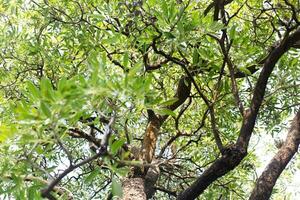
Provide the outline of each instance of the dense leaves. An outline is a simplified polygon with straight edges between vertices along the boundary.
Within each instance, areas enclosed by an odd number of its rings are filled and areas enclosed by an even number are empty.
[[[293,0],[256,1],[252,0],[241,1],[153,0],[142,1],[70,0],[29,0],[23,1],[1,0],[0,9],[0,110],[1,114],[0,135],[0,194],[0,198],[31,199],[51,198],[64,199],[109,199],[123,196],[126,191],[121,191],[124,178],[141,177],[151,183],[145,173],[154,171],[159,174],[146,190],[147,196],[156,199],[173,199],[203,175],[212,164],[236,150],[234,145],[241,134],[241,129],[247,122],[247,108],[254,109],[257,100],[255,92],[266,86],[266,93],[257,93],[263,98],[254,117],[256,121],[250,145],[246,148],[240,163],[216,178],[200,195],[198,199],[248,199],[257,177],[257,170],[263,165],[260,161],[270,155],[260,155],[266,148],[258,148],[257,143],[268,145],[275,151],[274,144],[280,143],[287,128],[288,121],[299,108],[300,70],[299,1]],[[152,163],[147,163],[145,157],[147,150],[145,142],[151,131],[155,134]],[[270,69],[273,59],[276,63],[272,73],[266,77],[267,85],[259,85],[263,72]],[[280,183],[278,188],[273,190],[273,197],[284,198],[294,195],[279,192],[282,188]],[[286,173],[298,170],[295,159]],[[148,189],[154,190],[152,196]],[[280,50],[280,57],[275,58]]]

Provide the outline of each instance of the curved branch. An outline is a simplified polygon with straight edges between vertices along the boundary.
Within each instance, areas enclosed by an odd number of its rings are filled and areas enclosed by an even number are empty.
[[[144,154],[144,159],[150,164],[152,160],[155,152],[156,147],[156,143],[159,132],[159,130],[164,121],[168,118],[169,115],[160,116],[156,116],[154,112],[152,110],[148,110],[148,115],[149,121],[145,134],[143,141],[142,153]],[[172,111],[176,109],[185,102],[188,97],[189,97],[191,89],[191,84],[189,80],[189,78],[183,77],[179,80],[179,81],[175,97],[177,98],[177,101],[176,101],[171,105],[167,107],[168,109],[172,110]]]
[[[99,149],[99,152],[91,157],[87,158],[84,160],[75,165],[71,165],[66,169],[55,179],[50,182],[46,188],[42,189],[41,194],[42,197],[47,198],[50,200],[55,200],[55,199],[51,193],[60,181],[67,175],[71,172],[80,167],[88,163],[105,154],[106,153],[106,149],[102,148],[104,149]]]
[[[55,186],[53,189],[54,192],[61,196],[65,195],[66,196],[68,200],[72,200],[74,198],[73,195],[67,188],[63,187]],[[46,180],[39,177],[38,177],[31,175],[27,175],[25,176],[21,176],[21,178],[25,181],[32,182],[36,181],[42,184],[48,185],[49,183],[50,182]],[[3,177],[8,179],[12,179],[12,176],[10,175],[4,175]]]
[[[277,180],[280,175],[292,158],[297,152],[300,142],[300,109],[293,120],[292,125],[289,131],[285,141],[276,154],[270,162],[262,174],[258,179],[249,199],[250,200],[254,200],[258,199],[263,200],[268,200],[271,195],[272,190]]]
[[[237,144],[245,150],[247,149],[249,142],[255,123],[258,113],[260,107],[262,103],[264,96],[268,80],[277,62],[285,52],[287,52],[296,42],[300,40],[300,28],[290,35],[286,35],[284,39],[271,51],[266,60],[255,87],[250,107],[244,114],[245,114],[243,122]]]
[[[300,28],[290,35],[286,34],[285,38],[271,51],[264,63],[263,68],[261,72],[255,87],[253,96],[250,108],[245,112],[242,126],[240,132],[239,138],[235,144],[225,148],[224,153],[221,158],[218,159],[206,170],[201,175],[194,183],[180,194],[177,198],[179,200],[189,200],[197,198],[210,184],[227,173],[232,170],[239,165],[239,164],[247,154],[247,150],[250,138],[252,134],[259,109],[263,100],[268,79],[276,64],[283,54],[289,50],[296,41],[300,40]]]

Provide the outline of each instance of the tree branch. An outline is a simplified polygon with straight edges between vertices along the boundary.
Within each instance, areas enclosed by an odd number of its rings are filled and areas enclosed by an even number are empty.
[[[239,137],[236,144],[230,146],[225,148],[224,152],[221,158],[218,159],[206,170],[200,176],[194,183],[180,194],[177,198],[179,200],[189,200],[197,198],[210,184],[227,173],[235,168],[242,160],[247,154],[247,149],[249,142],[255,123],[258,112],[264,96],[267,83],[269,77],[275,66],[275,65],[282,55],[289,50],[289,49],[294,43],[300,39],[300,28],[290,35],[286,34],[285,38],[271,51],[266,60],[255,87],[253,96],[250,108],[245,112],[244,117],[243,123],[241,128]]]
[[[285,52],[287,52],[294,44],[296,42],[300,40],[300,27],[295,32],[290,35],[286,34],[285,38],[271,51],[266,60],[255,87],[250,107],[244,114],[245,114],[239,137],[237,142],[238,146],[246,150],[248,146],[252,133],[258,113],[258,112],[263,100],[268,80],[277,62]]]
[[[91,157],[87,158],[75,165],[72,165],[72,164],[66,169],[55,179],[51,181],[47,187],[41,190],[41,196],[50,200],[56,199],[51,194],[51,193],[59,182],[67,175],[71,172],[80,167],[96,159],[97,158],[106,154],[106,148],[100,148],[98,153],[94,155]]]
[[[66,196],[68,200],[72,200],[73,199],[73,195],[69,190],[64,187],[61,187],[55,186],[53,189],[54,192],[61,196],[66,195]],[[36,181],[43,184],[48,185],[49,183],[48,181],[39,177],[38,177],[31,175],[27,175],[25,176],[21,176],[21,177],[24,181],[28,181],[32,182]],[[12,176],[10,175],[4,175],[3,177],[8,179],[12,179]]]
[[[262,174],[258,179],[249,199],[250,200],[266,200],[270,198],[272,190],[278,178],[289,162],[292,158],[297,152],[299,146],[300,140],[300,110],[299,110],[293,120],[292,124],[285,141],[279,150],[267,166]]]

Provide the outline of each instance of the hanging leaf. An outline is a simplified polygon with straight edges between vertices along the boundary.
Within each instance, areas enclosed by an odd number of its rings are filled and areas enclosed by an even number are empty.
[[[115,155],[117,152],[122,146],[125,142],[125,139],[119,139],[115,141],[114,141],[110,148],[111,148],[111,151],[112,155]]]
[[[111,190],[113,197],[117,197],[122,198],[123,195],[122,186],[119,179],[117,177],[113,177],[112,181]]]
[[[33,83],[29,81],[28,83],[27,81],[27,86],[28,90],[33,97],[37,99],[40,98],[40,94],[39,90]]]
[[[176,114],[171,110],[166,108],[159,108],[161,109],[157,109],[156,112],[161,115],[167,115],[174,116],[175,118]]]
[[[199,54],[197,49],[195,48],[193,51],[193,63],[194,65],[198,64],[199,60]]]
[[[43,114],[49,118],[51,117],[51,112],[49,108],[45,102],[41,101],[40,106],[43,113]]]
[[[166,101],[161,103],[160,105],[163,106],[168,106],[174,104],[177,100],[178,102],[178,98],[172,98]]]
[[[126,68],[128,68],[129,60],[129,53],[127,52],[126,51],[123,57],[123,66]]]

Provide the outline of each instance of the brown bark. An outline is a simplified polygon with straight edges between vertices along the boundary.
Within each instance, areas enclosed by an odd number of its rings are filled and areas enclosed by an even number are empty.
[[[296,42],[300,40],[300,28],[293,33],[287,36],[276,46],[274,48],[269,54],[264,63],[263,68],[260,74],[254,90],[253,96],[250,107],[245,114],[239,137],[237,143],[239,145],[245,149],[247,149],[258,113],[260,107],[263,100],[268,80],[277,62],[285,52],[287,52]]]
[[[123,192],[123,196],[122,200],[146,200],[146,195],[144,189],[144,179],[142,178],[128,178],[124,180],[122,184]]]
[[[159,169],[149,168],[140,168],[138,167],[134,169],[134,174],[132,178],[127,178],[123,183],[124,200],[130,199],[134,200],[138,200],[146,198],[151,198],[155,192],[154,186],[159,176]],[[144,135],[143,142],[140,154],[142,156],[142,160],[147,163],[151,163],[153,159],[155,154],[156,144],[159,133],[160,128],[163,123],[168,117],[168,115],[160,116],[155,114],[153,110],[148,110],[148,119],[149,121]],[[183,104],[190,94],[191,86],[190,80],[186,77],[182,77],[179,81],[175,96],[178,99],[173,104],[167,107],[168,109],[173,110],[177,109],[181,105]]]
[[[158,137],[160,127],[166,119],[167,119],[168,115],[160,116],[156,116],[154,112],[152,110],[148,110],[149,122],[147,127],[146,130],[143,141],[142,154],[144,159],[147,163],[151,163],[155,153],[157,137]],[[173,104],[167,107],[168,109],[173,110],[177,109],[180,105],[182,105],[189,96],[191,88],[190,78],[182,77],[179,81],[175,97],[178,99]]]
[[[159,177],[160,173],[159,167],[153,167],[149,168],[145,177],[145,191],[147,198],[148,199],[152,198],[152,197],[155,193],[155,189],[154,187]]]
[[[143,141],[143,146],[142,151],[144,159],[147,163],[151,163],[152,160],[155,152],[156,147],[156,143],[159,131],[160,125],[160,123],[158,119],[154,119],[150,121],[147,127]]]
[[[292,125],[287,136],[285,141],[279,150],[270,162],[262,174],[258,179],[249,199],[250,200],[268,200],[271,195],[272,190],[278,178],[289,162],[297,151],[299,146],[300,140],[300,109],[297,114],[293,120]]]

